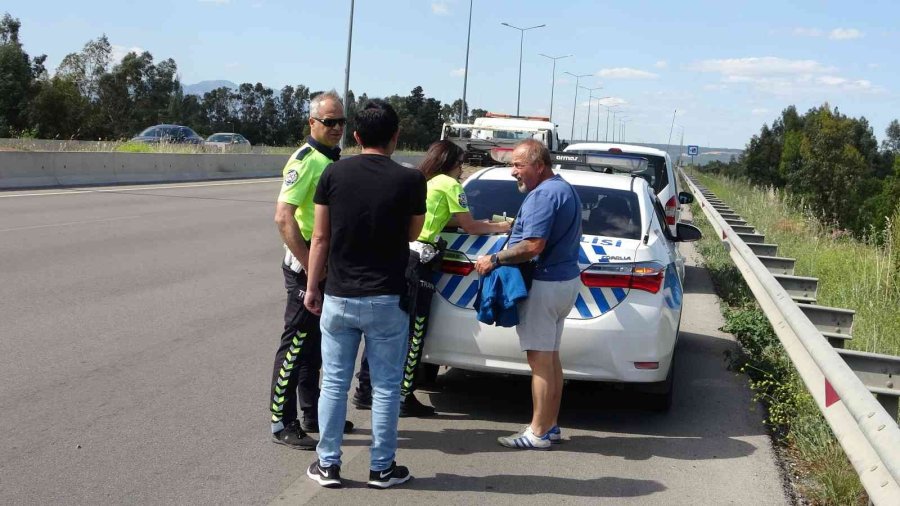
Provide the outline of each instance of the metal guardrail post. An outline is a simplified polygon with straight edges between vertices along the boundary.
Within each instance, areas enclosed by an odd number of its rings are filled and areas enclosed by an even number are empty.
[[[679,168],[679,173],[698,198],[698,203],[725,246],[766,315],[804,383],[821,411],[857,473],[872,502],[878,505],[900,505],[900,433],[895,414],[891,416],[873,396],[844,360],[828,342],[780,284],[776,282],[749,245],[745,243],[705,198],[709,191],[702,190]],[[735,215],[726,219],[740,219]]]

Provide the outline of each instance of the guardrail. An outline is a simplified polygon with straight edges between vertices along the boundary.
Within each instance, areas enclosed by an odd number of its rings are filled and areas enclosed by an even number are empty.
[[[897,423],[897,400],[900,396],[900,357],[836,349],[831,344],[840,346],[851,337],[852,310],[815,306],[817,279],[793,276],[793,259],[777,257],[777,245],[764,243],[764,235],[756,233],[740,233],[733,227],[747,227],[746,222],[725,204],[679,169],[682,177],[688,184],[705,215],[723,243],[769,321],[808,390],[811,394],[857,473],[872,502],[877,505],[900,505],[900,428]]]

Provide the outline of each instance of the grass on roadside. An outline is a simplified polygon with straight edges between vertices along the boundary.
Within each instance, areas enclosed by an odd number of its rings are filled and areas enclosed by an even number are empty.
[[[796,258],[795,275],[819,277],[818,304],[855,310],[853,339],[847,343],[848,348],[900,356],[900,250],[900,223],[890,224],[886,230],[872,231],[868,241],[857,241],[840,231],[834,232],[815,218],[797,210],[780,192],[760,190],[738,181],[702,176],[700,181],[765,236],[767,243],[778,243],[778,256]]]
[[[722,309],[727,323],[722,330],[733,334],[741,345],[741,352],[728,358],[731,367],[748,375],[755,399],[767,407],[767,415],[765,422],[791,462],[788,468],[801,496],[812,504],[831,505],[866,504],[867,498],[856,473],[833,436],[824,418],[796,372],[767,319],[759,308],[739,272],[715,233],[698,206],[693,204],[694,222],[704,232],[704,237],[697,245],[724,305]],[[792,213],[787,205],[782,205],[769,194],[735,183],[704,177],[702,183],[738,211],[747,221],[766,233],[768,242],[778,242],[781,256],[795,256],[784,252],[780,235],[772,235],[763,223],[776,223],[791,234],[792,248],[798,251],[808,248],[804,257],[807,264],[816,265],[840,260],[839,247],[820,237],[803,238],[813,230],[799,213]],[[878,285],[878,268],[870,266],[872,283]],[[828,247],[809,248],[807,241],[813,241]],[[878,251],[868,251],[868,258],[880,259]],[[829,253],[820,258],[814,256],[817,251]],[[856,326],[854,341],[860,329]],[[878,250],[874,246],[862,245],[868,248]],[[864,272],[866,267],[854,266]]]

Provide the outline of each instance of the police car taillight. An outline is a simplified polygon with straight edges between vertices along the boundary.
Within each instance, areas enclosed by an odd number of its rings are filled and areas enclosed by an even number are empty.
[[[642,290],[651,293],[656,293],[661,289],[665,275],[665,267],[655,262],[640,262],[638,263],[622,263],[594,264],[581,273],[581,280],[584,285],[590,288],[621,288]]]
[[[674,196],[667,201],[665,205],[665,209],[666,221],[668,225],[676,225],[676,220],[677,202]]]
[[[441,271],[447,274],[467,276],[474,271],[474,265],[472,262],[465,260],[466,261],[458,260],[446,259],[442,261],[441,267]]]

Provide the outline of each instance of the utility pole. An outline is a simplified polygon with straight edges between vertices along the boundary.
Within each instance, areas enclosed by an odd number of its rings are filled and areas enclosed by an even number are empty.
[[[520,112],[521,81],[523,48],[524,40],[524,33],[529,30],[547,26],[544,24],[523,28],[517,27],[504,22],[500,23],[503,25],[520,31],[520,47],[519,70],[518,82],[517,103],[516,116],[519,116]]]
[[[345,71],[345,76],[343,100],[345,108],[349,109],[349,105],[347,102],[349,91],[350,65],[351,59],[352,40],[353,22],[355,0],[351,0],[350,5],[350,10],[348,36],[347,51]],[[345,144],[346,132],[346,128],[345,128],[340,141],[340,147],[342,150]]]
[[[467,108],[466,99],[467,81],[469,58],[470,45],[471,27],[473,0],[470,0],[470,6],[466,52],[464,76],[464,82],[462,98],[462,103],[460,109],[460,123],[465,123],[465,112]]]
[[[576,75],[567,71],[563,73],[571,76],[576,77],[575,98],[573,106],[572,121],[572,125],[570,137],[570,141],[574,140],[575,117],[577,106],[577,98],[580,78],[590,76],[591,74]]]
[[[573,56],[573,55],[558,56],[556,57],[545,55],[547,54],[540,53],[540,56],[553,60],[552,75],[551,87],[550,110],[550,121],[553,122],[553,106],[554,98],[555,80],[555,76],[556,60],[562,59]]]

